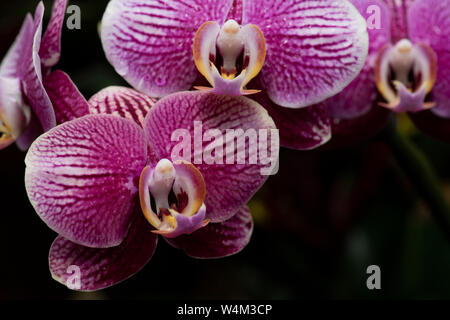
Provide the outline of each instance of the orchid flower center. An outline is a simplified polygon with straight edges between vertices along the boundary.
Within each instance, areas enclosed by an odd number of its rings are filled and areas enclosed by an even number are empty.
[[[5,144],[10,144],[14,139],[12,136],[12,132],[4,116],[0,113],[0,145]]]
[[[218,94],[224,94],[235,96],[257,93],[257,90],[245,90],[244,88],[248,83],[252,79],[259,73],[264,63],[266,52],[266,44],[264,36],[262,32],[256,25],[248,24],[244,26],[240,26],[235,20],[228,20],[221,27],[217,22],[209,21],[200,26],[194,38],[193,50],[194,60],[199,71],[206,78],[213,88],[196,87],[197,89],[210,90]]]
[[[157,230],[152,231],[168,238],[176,237],[182,234],[189,234],[208,224],[209,220],[205,218],[206,208],[204,202],[206,191],[206,187],[203,177],[198,169],[190,163],[185,161],[175,161],[173,164],[170,160],[161,159],[154,168],[148,166],[144,168],[141,174],[139,186],[140,202],[143,213],[148,222]]]
[[[436,55],[430,47],[424,44],[413,44],[409,39],[402,39],[393,46],[389,45],[385,46],[379,54],[375,68],[375,77],[377,88],[387,103],[380,103],[381,106],[388,108],[396,112],[416,112],[432,108],[435,104],[426,100],[435,83],[437,74],[437,60]]]

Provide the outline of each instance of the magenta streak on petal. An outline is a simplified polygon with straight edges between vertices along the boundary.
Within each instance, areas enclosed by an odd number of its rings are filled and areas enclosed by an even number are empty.
[[[130,224],[131,214],[136,203],[138,190],[137,185],[140,173],[146,164],[147,154],[147,143],[141,128],[129,120],[109,115],[88,115],[88,116],[67,122],[46,133],[37,139],[30,148],[26,157],[25,185],[31,202],[39,216],[47,223],[49,227],[64,237],[76,243],[91,247],[109,247],[119,245],[126,235]]]
[[[450,118],[450,58],[450,0],[430,0],[422,1],[416,0],[411,7],[408,15],[410,39],[416,43],[421,42],[430,46],[436,53],[438,62],[437,69],[437,77],[430,100],[436,103],[436,106],[430,110],[438,116],[446,118]]]
[[[337,119],[352,119],[364,115],[370,110],[377,95],[377,90],[375,84],[374,71],[374,67],[379,51],[382,47],[390,42],[390,14],[389,10],[381,0],[353,0],[352,2],[367,21],[373,12],[367,14],[367,9],[371,6],[375,6],[380,9],[380,29],[374,28],[368,29],[369,37],[369,53],[363,69],[359,75],[342,91],[335,96],[327,99],[324,103],[328,108],[331,117]]]
[[[67,0],[55,0],[53,5],[52,14],[49,23],[43,36],[41,46],[39,51],[39,55],[41,59],[41,63],[47,68],[52,67],[57,64],[59,60],[61,52],[61,34],[62,28],[64,21],[65,12],[67,4]]]
[[[106,288],[116,284],[132,276],[144,267],[151,259],[155,251],[157,244],[157,235],[153,234],[149,225],[140,213],[134,212],[136,217],[134,222],[131,226],[127,236],[120,245],[115,247],[102,249],[85,247],[74,243],[60,236],[56,238],[51,247],[49,255],[49,266],[53,278],[62,284],[81,291],[94,291]],[[76,268],[79,268],[80,274],[80,288],[76,288],[77,283],[75,277]]]
[[[130,88],[114,86],[111,86],[100,91],[88,100],[90,113],[95,114],[111,114],[132,120],[142,127],[144,119],[151,107],[156,103],[156,99],[149,97]]]
[[[52,102],[54,109],[57,123],[60,124],[83,116],[89,114],[89,104],[67,74],[59,70],[57,70],[44,77],[44,86],[50,99]]]
[[[245,0],[243,24],[252,23],[257,25],[262,31],[266,39],[267,47],[267,54],[264,66],[261,72],[262,82],[270,98],[279,105],[292,108],[300,108],[320,102],[342,90],[356,77],[363,67],[368,52],[368,38],[365,21],[355,8],[349,1],[319,0],[304,1],[300,0]]]
[[[221,223],[211,223],[189,235],[183,235],[173,239],[165,239],[172,245],[183,250],[189,256],[197,258],[219,258],[235,254],[241,251],[248,243],[252,234],[253,226],[252,218],[249,210],[247,206],[242,206],[233,217]]]
[[[39,120],[44,131],[47,131],[56,125],[56,119],[52,104],[44,88],[42,81],[41,64],[40,59],[38,54],[40,46],[42,29],[42,21],[44,8],[42,2],[40,2],[36,10],[34,24],[34,38],[32,42],[28,43],[22,54],[24,55],[24,60],[20,67],[20,72],[23,76],[23,88],[29,104]]]
[[[226,17],[225,21],[232,19],[235,20],[238,24],[242,24],[243,10],[243,0],[233,0],[232,6],[230,10],[229,11],[227,18]]]
[[[280,131],[280,144],[284,147],[300,150],[307,150],[316,148],[328,142],[331,137],[331,126],[326,106],[320,105],[315,105],[310,107],[298,109],[294,109],[282,107],[273,103],[264,92],[262,92],[252,96],[252,98],[261,104],[268,110],[269,114],[274,120],[276,126]]]
[[[395,43],[400,40],[408,37],[408,16],[407,18],[409,8],[411,7],[414,1],[419,2],[422,0],[383,0],[389,8],[391,17],[391,27],[390,29],[392,38],[392,42]],[[428,0],[423,1],[428,3]]]
[[[21,78],[21,73],[20,75],[21,68],[18,67],[23,64],[26,59],[24,58],[26,57],[24,53],[28,45],[33,42],[34,32],[33,23],[33,19],[31,15],[27,14],[19,33],[0,66],[0,76],[10,78]]]
[[[172,134],[177,131],[186,136],[188,145],[187,149],[191,148],[191,154],[190,159],[183,159],[190,161],[199,169],[203,176],[206,184],[206,197],[205,202],[207,210],[206,217],[214,222],[221,222],[232,216],[241,206],[245,204],[264,182],[267,177],[261,175],[260,169],[269,167],[261,163],[251,164],[250,159],[255,157],[258,150],[257,143],[253,143],[252,148],[247,147],[243,150],[235,147],[233,152],[229,152],[229,159],[234,156],[233,164],[226,164],[226,137],[224,138],[227,129],[234,129],[238,139],[243,140],[247,130],[268,129],[270,137],[270,129],[275,129],[275,125],[265,109],[255,102],[245,97],[234,98],[197,91],[173,94],[158,101],[146,117],[144,129],[150,144],[155,150],[159,158],[172,159],[172,153],[181,142],[181,138],[173,139]],[[208,164],[202,156],[209,147],[216,146],[223,151],[223,155],[216,158],[222,159],[223,165],[214,160]],[[222,136],[222,141],[213,137],[209,140],[204,139],[203,144],[196,142],[209,129],[218,129]],[[241,164],[237,164],[237,150],[246,151]],[[268,154],[270,154],[270,138],[267,144]],[[181,152],[173,157],[182,157]],[[195,120],[202,124],[196,126]]]
[[[162,2],[155,0],[111,0],[103,17],[101,31],[102,44],[108,59],[118,73],[122,76],[136,89],[154,97],[160,97],[177,91],[189,89],[197,76],[192,54],[192,44],[194,35],[199,26],[206,21],[211,21],[223,22],[231,6],[231,0],[203,0],[181,1],[170,0]]]

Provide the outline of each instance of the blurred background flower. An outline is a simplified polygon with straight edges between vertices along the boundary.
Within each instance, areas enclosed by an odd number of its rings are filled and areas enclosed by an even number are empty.
[[[151,265],[126,282],[95,294],[74,293],[50,278],[48,267],[48,249],[56,235],[42,222],[29,203],[24,186],[24,154],[13,146],[2,151],[0,160],[1,194],[3,219],[0,225],[1,260],[0,267],[0,299],[38,298],[77,299],[139,298],[144,299],[246,298],[265,299],[326,298],[424,298],[429,299],[450,298],[450,246],[443,233],[431,217],[429,207],[410,178],[405,172],[403,164],[394,157],[384,133],[353,148],[335,151],[321,150],[304,152],[282,149],[280,155],[280,169],[277,175],[271,177],[249,204],[256,220],[251,243],[238,255],[221,260],[202,261],[189,258],[180,250],[174,250],[162,240]],[[106,60],[96,29],[108,0],[92,1],[70,1],[81,8],[81,30],[63,28],[61,60],[57,67],[67,72],[87,99],[108,85],[127,85]],[[408,137],[422,153],[426,154],[443,187],[443,193],[450,202],[450,146],[423,135],[412,126],[406,117],[400,117],[398,127],[402,135]],[[4,56],[19,30],[25,14],[34,9],[39,1],[25,0],[0,4],[1,41],[0,56]],[[380,265],[382,290],[369,291],[366,286],[366,268],[373,264]],[[188,277],[174,279],[172,275],[181,265]],[[48,21],[52,1],[44,1],[46,9],[45,23]]]

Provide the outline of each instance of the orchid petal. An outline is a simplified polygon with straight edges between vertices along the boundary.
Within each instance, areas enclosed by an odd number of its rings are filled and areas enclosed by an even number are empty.
[[[30,105],[40,122],[43,130],[47,131],[56,125],[56,119],[52,104],[45,90],[42,80],[41,64],[38,52],[40,47],[42,30],[42,23],[44,8],[42,2],[37,7],[35,14],[34,27],[34,38],[26,47],[22,53],[24,56],[20,71],[23,76],[23,89]]]
[[[52,102],[54,109],[57,123],[60,124],[83,116],[89,114],[89,104],[67,74],[59,70],[56,70],[44,78],[44,86],[50,99]]]
[[[192,163],[200,170],[206,183],[206,197],[205,202],[207,210],[206,217],[213,222],[220,222],[229,218],[243,205],[244,205],[268,177],[261,175],[261,169],[272,167],[263,161],[255,161],[259,149],[259,158],[263,157],[261,149],[267,154],[271,154],[270,159],[275,166],[278,155],[278,140],[273,142],[275,125],[265,109],[255,102],[245,97],[234,98],[227,96],[198,91],[173,94],[158,101],[148,114],[145,121],[144,129],[150,144],[154,149],[160,159],[165,158],[175,160],[183,159]],[[236,151],[234,140],[244,140],[246,134],[254,132],[256,136],[260,131],[269,132],[266,137],[270,140],[262,147],[255,141],[248,151],[242,149],[240,143]],[[206,155],[208,150],[218,148],[216,156],[211,159]],[[227,142],[226,129],[235,129],[232,133],[235,138]],[[181,155],[178,149],[181,144],[185,152]],[[226,150],[229,145],[234,148],[230,151]],[[213,136],[219,131],[220,136]],[[260,140],[265,139],[260,136]]]
[[[248,243],[251,237],[253,226],[252,218],[249,210],[247,206],[242,206],[233,217],[221,223],[211,223],[189,235],[182,235],[176,238],[170,239],[166,239],[169,243],[175,247],[183,250],[189,256],[197,258],[218,258],[232,255],[241,251]]]
[[[111,86],[100,91],[88,100],[90,113],[95,114],[111,114],[126,118],[135,122],[142,127],[143,125],[144,119],[151,107],[156,103],[156,99],[151,98],[130,88],[114,86]]]
[[[106,56],[118,73],[122,76],[137,90],[154,97],[160,97],[177,91],[189,89],[194,81],[197,74],[192,55],[192,43],[195,32],[203,22],[210,21],[223,22],[231,6],[231,0],[195,0],[187,2],[171,0],[162,2],[154,0],[147,1],[141,0],[111,0],[103,17],[101,29],[101,37]]]
[[[24,53],[28,45],[33,42],[34,31],[33,30],[33,17],[28,13],[16,38],[2,62],[0,66],[0,76],[8,78],[21,78],[20,70],[20,66],[24,63]]]
[[[243,24],[252,23],[257,25],[262,31],[266,39],[267,47],[266,61],[261,72],[261,78],[270,98],[278,105],[293,108],[300,108],[320,102],[339,92],[344,88],[356,77],[363,67],[367,55],[368,45],[368,37],[366,29],[366,22],[351,3],[347,1],[321,0],[308,1],[298,0],[287,1],[283,0],[245,0]]]
[[[61,33],[64,20],[65,12],[67,4],[67,0],[55,0],[53,5],[51,17],[45,32],[43,36],[41,46],[39,51],[39,55],[41,59],[41,63],[47,68],[52,67],[57,64],[60,58],[61,50]]]
[[[294,109],[282,107],[273,103],[265,93],[262,92],[251,97],[266,108],[280,132],[280,144],[284,147],[300,150],[307,150],[316,148],[328,142],[331,138],[331,126],[326,106],[320,105],[315,105],[310,107],[298,109]]]
[[[49,259],[50,270],[53,278],[60,283],[80,291],[93,291],[103,289],[116,284],[132,276],[144,267],[152,257],[157,245],[157,236],[151,232],[149,224],[144,220],[142,215],[136,212],[137,217],[135,221],[131,226],[126,238],[119,246],[101,249],[85,247],[70,241],[59,235],[53,243],[50,250]],[[79,287],[77,287],[76,278],[72,279],[75,271],[79,271]]]
[[[228,14],[227,18],[224,20],[226,21],[231,19],[236,21],[238,24],[242,24],[243,10],[243,0],[235,0],[231,1],[233,2]]]
[[[450,118],[450,75],[448,71],[450,68],[450,0],[430,0],[424,1],[416,0],[412,5],[408,13],[409,29],[411,41],[424,43],[432,48],[435,52],[438,58],[436,83],[433,87],[431,101],[437,104],[431,111],[441,117]]]
[[[143,132],[138,126],[129,120],[109,115],[89,115],[82,118],[67,122],[59,126],[38,138],[33,144],[27,154],[26,159],[25,185],[31,202],[39,216],[47,223],[49,227],[67,239],[79,244],[91,247],[109,247],[119,245],[127,233],[138,190],[137,186],[139,175],[146,163],[147,145]]]
[[[391,19],[391,30],[390,28],[392,38],[392,42],[395,43],[404,38],[408,38],[408,11],[414,2],[420,1],[422,0],[384,0],[390,11]],[[424,1],[427,2],[427,0]]]
[[[339,119],[350,119],[362,116],[368,112],[372,106],[377,96],[377,90],[375,85],[374,70],[375,62],[377,59],[378,53],[386,44],[390,42],[390,13],[388,7],[380,0],[352,0],[351,1],[367,21],[372,11],[368,11],[371,7],[378,8],[379,11],[380,25],[372,28],[368,28],[369,38],[369,53],[363,69],[357,77],[343,90],[335,96],[328,99],[323,103],[328,107],[329,114],[332,118]]]
[[[26,151],[37,138],[41,135],[43,131],[39,121],[36,116],[32,113],[31,112],[29,123],[21,134],[16,141],[16,146],[22,151]]]

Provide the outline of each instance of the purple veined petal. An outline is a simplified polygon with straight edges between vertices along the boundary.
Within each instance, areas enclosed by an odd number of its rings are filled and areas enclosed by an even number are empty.
[[[232,98],[228,96],[198,91],[196,92],[185,92],[173,94],[158,101],[148,114],[145,121],[144,130],[149,142],[160,159],[167,158],[173,161],[183,159],[192,163],[199,169],[203,176],[206,184],[206,218],[214,222],[221,222],[231,217],[241,206],[245,204],[264,182],[267,177],[262,174],[264,170],[273,168],[278,158],[278,132],[273,121],[264,108],[257,103],[245,97]]]
[[[251,237],[253,226],[252,218],[249,210],[247,206],[242,206],[232,218],[220,223],[211,223],[189,235],[184,235],[170,239],[165,238],[169,243],[175,247],[183,250],[189,256],[197,258],[218,258],[232,255],[241,251],[248,243]]]
[[[160,97],[177,91],[189,89],[196,78],[197,74],[192,54],[192,43],[194,35],[200,25],[207,21],[216,21],[222,24],[232,4],[232,0],[205,0],[179,1],[171,0],[162,2],[155,0],[111,0],[103,17],[101,28],[101,38],[106,57],[120,75],[124,77],[135,89],[153,97]]]
[[[417,113],[408,113],[409,118],[411,119],[415,126],[428,135],[432,137],[448,143],[450,143],[450,119],[441,117],[431,111],[425,111]]]
[[[20,65],[24,64],[24,52],[28,44],[33,42],[33,38],[34,34],[33,29],[33,19],[31,15],[27,14],[19,33],[11,47],[2,62],[0,66],[0,76],[10,78],[21,78],[20,70],[21,71]]]
[[[145,117],[152,106],[156,103],[156,99],[152,98],[130,88],[115,86],[111,86],[100,91],[90,98],[88,102],[89,104],[90,113],[95,114],[111,114],[132,120],[142,127]]]
[[[109,247],[119,245],[126,235],[131,221],[131,214],[137,200],[139,176],[147,161],[147,143],[141,128],[129,120],[110,115],[88,115],[88,116],[67,122],[40,136],[29,149],[26,158],[25,184],[30,201],[38,214],[49,227],[67,239],[79,244],[91,247]]]
[[[57,64],[60,58],[61,50],[61,34],[62,28],[64,21],[65,12],[67,4],[67,0],[55,0],[53,5],[51,17],[49,23],[43,36],[41,46],[39,51],[39,55],[41,59],[41,63],[48,68],[52,67]]]
[[[44,86],[53,105],[57,123],[60,124],[83,116],[89,114],[89,104],[67,74],[59,70],[57,70],[44,77]]]
[[[22,151],[26,151],[31,145],[43,132],[42,128],[39,121],[36,116],[32,113],[31,113],[29,122],[27,126],[20,136],[17,138],[16,143],[17,147]]]
[[[23,90],[30,106],[36,115],[40,122],[43,130],[47,131],[56,125],[56,119],[52,104],[46,92],[42,82],[41,64],[38,52],[40,47],[42,30],[42,21],[44,9],[42,2],[40,2],[36,10],[34,22],[34,37],[32,42],[28,43],[26,47],[22,53],[24,56],[20,72],[23,76]]]
[[[252,23],[257,25],[263,32],[267,45],[267,54],[265,63],[261,73],[262,82],[269,96],[277,104],[285,107],[299,108],[318,103],[338,93],[344,88],[356,77],[363,67],[368,51],[368,37],[365,21],[352,4],[348,1],[320,0],[305,1],[301,0],[245,0],[243,24]]]
[[[233,0],[233,2],[230,10],[229,10],[227,18],[226,17],[225,21],[232,19],[235,20],[238,24],[242,24],[243,10],[243,0]]]
[[[55,280],[72,289],[80,291],[95,291],[109,287],[129,278],[140,270],[149,262],[153,255],[157,246],[157,236],[151,232],[151,228],[140,213],[135,212],[136,218],[130,229],[126,238],[119,246],[99,249],[82,246],[74,243],[59,235],[52,244],[49,255],[49,265],[52,276]],[[79,271],[79,275],[75,273]]]
[[[328,108],[330,116],[337,119],[350,119],[362,116],[368,112],[377,96],[377,90],[375,85],[374,70],[375,63],[380,49],[390,42],[390,13],[388,7],[380,0],[353,0],[351,1],[367,21],[373,13],[379,13],[380,25],[368,26],[369,40],[369,54],[362,70],[358,76],[344,89],[336,95],[323,102]]]
[[[391,13],[391,33],[393,44],[400,40],[408,37],[408,11],[414,2],[415,1],[422,1],[420,0],[383,0],[388,7]],[[424,1],[427,2],[427,0]]]
[[[331,125],[329,119],[327,108],[321,105],[315,105],[310,107],[298,109],[294,109],[282,107],[273,103],[265,93],[261,92],[251,97],[265,107],[274,121],[277,127],[280,131],[280,144],[284,147],[300,150],[307,150],[316,148],[328,142],[331,138]]]
[[[435,107],[430,110],[440,117],[450,118],[450,76],[449,72],[450,68],[450,0],[416,0],[412,5],[408,13],[409,29],[410,37],[413,42],[421,42],[430,46],[435,52],[438,59],[436,82],[432,91],[432,101],[436,103]]]

